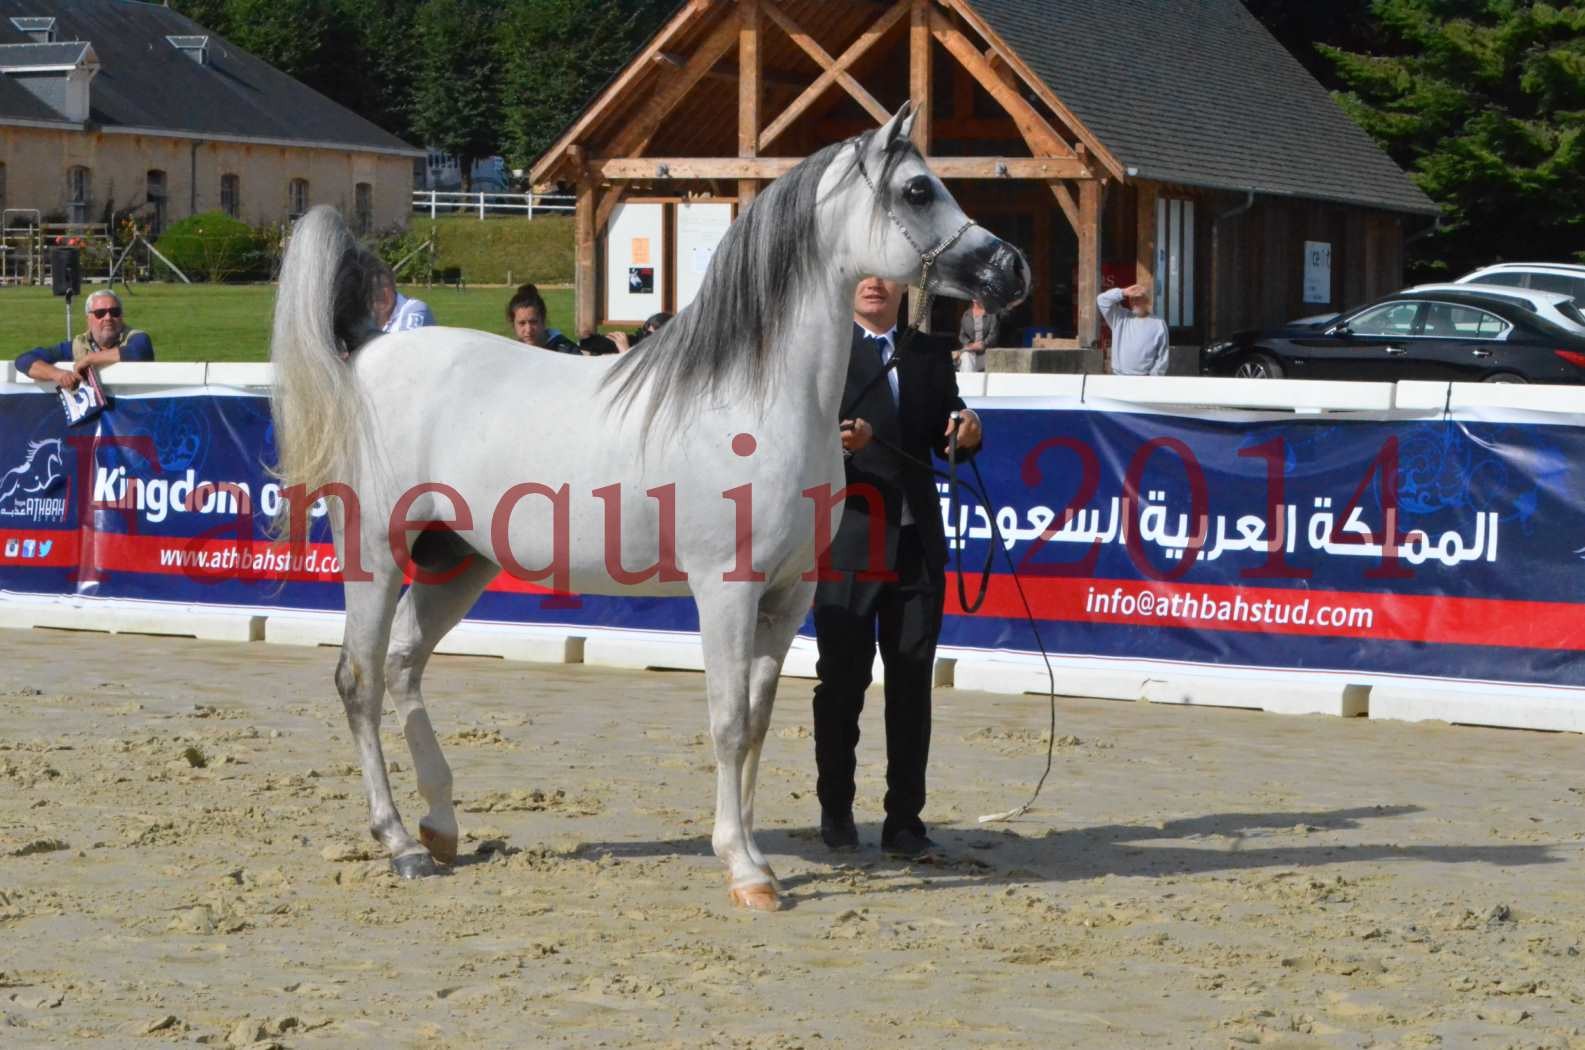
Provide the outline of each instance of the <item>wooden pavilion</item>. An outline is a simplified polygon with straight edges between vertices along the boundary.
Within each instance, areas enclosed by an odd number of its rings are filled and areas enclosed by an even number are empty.
[[[1100,331],[1094,298],[1109,283],[1152,282],[1176,342],[1197,343],[1230,330],[1340,308],[1399,286],[1404,238],[1429,224],[1437,209],[1340,109],[1321,86],[1234,0],[686,0],[653,39],[615,76],[532,169],[533,183],[572,185],[577,192],[576,327],[635,321],[608,295],[626,268],[632,300],[672,309],[688,297],[690,259],[701,260],[696,204],[745,206],[762,186],[817,149],[882,123],[905,98],[917,108],[916,143],[971,216],[1029,252],[1037,291],[1013,322],[1094,343]],[[641,204],[658,217],[638,235],[617,217]],[[950,323],[959,304],[944,304],[935,322]]]

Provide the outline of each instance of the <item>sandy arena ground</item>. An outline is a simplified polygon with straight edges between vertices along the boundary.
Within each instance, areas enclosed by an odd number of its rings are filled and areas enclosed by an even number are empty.
[[[816,836],[808,681],[785,681],[761,780],[759,839],[789,890],[791,909],[772,916],[732,911],[708,844],[713,775],[699,676],[438,658],[429,677],[430,707],[455,771],[468,854],[449,877],[401,884],[373,854],[347,730],[329,683],[335,651],[92,634],[0,631],[0,1046],[146,1046],[166,1042],[296,1046],[1053,1047],[1585,1047],[1585,742],[1576,736],[1076,700],[1061,703],[1056,767],[1038,811],[1009,826],[976,827],[975,815],[1015,805],[1041,768],[1045,700],[939,691],[928,817],[948,856],[935,866],[893,863],[878,852],[882,760],[879,699],[866,715],[859,798],[863,852],[833,858]],[[388,716],[385,746],[409,828],[420,814],[408,755]]]

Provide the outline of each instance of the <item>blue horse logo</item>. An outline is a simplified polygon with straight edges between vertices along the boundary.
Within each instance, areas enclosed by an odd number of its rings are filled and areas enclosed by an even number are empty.
[[[29,441],[25,459],[22,464],[13,468],[0,477],[0,515],[14,516],[32,514],[26,505],[27,498],[51,490],[63,477],[62,439],[57,438]]]

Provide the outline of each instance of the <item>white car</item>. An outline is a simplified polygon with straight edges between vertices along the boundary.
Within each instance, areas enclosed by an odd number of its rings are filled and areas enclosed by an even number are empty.
[[[1545,263],[1515,262],[1496,264],[1478,269],[1457,279],[1458,284],[1498,285],[1507,287],[1564,293],[1572,299],[1576,307],[1585,310],[1585,265],[1566,263]]]
[[[1457,283],[1426,284],[1407,289],[1412,292],[1436,292],[1457,291],[1491,297],[1515,304],[1568,331],[1585,334],[1585,314],[1567,293],[1483,283],[1468,283],[1461,281]]]

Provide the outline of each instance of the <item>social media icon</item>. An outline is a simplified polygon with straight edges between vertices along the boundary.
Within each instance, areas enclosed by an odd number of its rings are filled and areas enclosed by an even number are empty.
[[[22,557],[29,559],[35,557],[36,549],[36,540],[32,538],[28,538],[23,541],[22,546]]]
[[[11,538],[6,541],[5,550],[5,556],[9,558],[17,557],[19,552],[20,545],[19,540],[15,538]]]
[[[54,540],[44,540],[39,543],[38,550],[38,558],[47,558],[53,547]]]

